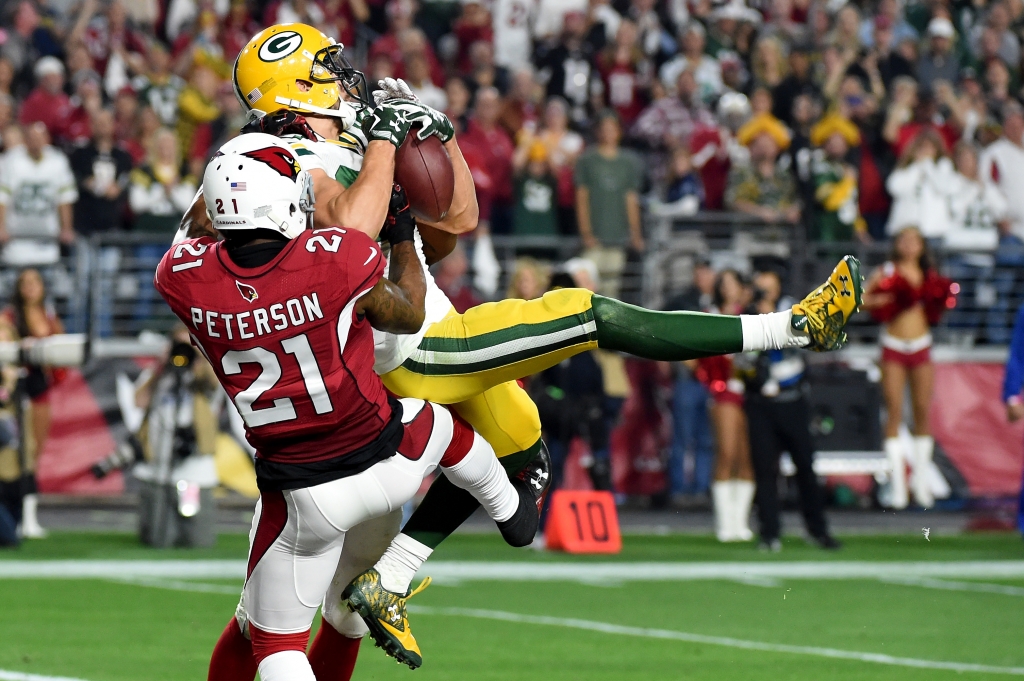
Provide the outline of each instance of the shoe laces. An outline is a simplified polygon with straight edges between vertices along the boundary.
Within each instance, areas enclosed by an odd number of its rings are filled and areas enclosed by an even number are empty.
[[[432,582],[432,578],[428,576],[421,581],[417,587],[409,592],[402,600],[407,600],[415,596],[423,591],[430,586]]]

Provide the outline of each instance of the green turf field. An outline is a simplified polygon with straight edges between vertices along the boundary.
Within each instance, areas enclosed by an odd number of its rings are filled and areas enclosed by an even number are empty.
[[[363,679],[530,680],[572,679],[815,680],[881,680],[981,679],[1024,675],[1024,543],[1015,535],[850,537],[844,551],[827,555],[794,538],[777,557],[760,554],[748,546],[722,546],[705,537],[626,537],[622,555],[614,557],[573,557],[507,549],[496,536],[456,535],[431,559],[442,581],[416,598],[412,623],[424,653],[425,667],[411,673],[365,643],[355,677]],[[62,534],[28,544],[18,551],[0,552],[0,681],[42,681],[51,676],[93,681],[205,679],[207,655],[237,602],[237,578],[174,579],[170,574],[125,584],[112,575],[92,579],[72,578],[76,571],[101,561],[138,561],[112,564],[121,568],[155,565],[154,561],[201,559],[230,572],[245,555],[245,537],[223,535],[216,549],[195,552],[146,550],[127,534]],[[673,577],[651,582],[651,570],[677,570]],[[63,578],[37,576],[61,564]]]

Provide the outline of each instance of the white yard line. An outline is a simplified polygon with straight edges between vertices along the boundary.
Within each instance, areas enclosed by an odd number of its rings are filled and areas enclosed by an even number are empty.
[[[410,605],[408,609],[415,614],[464,617],[536,625],[552,626],[625,636],[640,637],[777,653],[784,653],[872,663],[894,666],[951,671],[960,673],[969,672],[1024,676],[1024,667],[1012,667],[901,657],[884,654],[808,646],[801,646],[704,635],[671,630],[634,627],[581,619],[528,615],[510,612],[463,608],[430,607]]]
[[[49,676],[18,672],[0,669],[0,681],[84,681],[81,679],[67,677]]]
[[[178,591],[197,593],[212,593],[238,596],[241,592],[241,584],[235,586],[222,584],[211,584],[207,583],[164,579],[140,578],[123,578],[119,579],[108,579],[104,581],[116,583]]]
[[[906,562],[838,561],[704,562],[535,562],[430,561],[421,572],[440,582],[493,581],[563,581],[610,584],[643,581],[721,580],[766,583],[770,580],[929,579],[1024,579],[1024,560],[1004,560],[1000,561]],[[191,580],[214,579],[245,579],[246,562],[242,560],[126,560],[118,561],[96,560],[0,560],[0,579],[168,579]]]
[[[925,578],[911,578],[889,577],[878,580],[887,583],[914,586],[942,590],[975,592],[1024,597],[1024,587],[1018,587],[1009,585],[954,581]]]

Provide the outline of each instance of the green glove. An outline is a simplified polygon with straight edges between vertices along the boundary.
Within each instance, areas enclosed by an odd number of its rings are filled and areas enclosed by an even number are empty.
[[[389,104],[405,107],[407,116],[414,126],[421,126],[418,137],[421,141],[431,135],[437,136],[443,144],[447,142],[454,136],[454,127],[446,115],[422,103],[405,81],[401,79],[386,78],[378,82],[379,89],[372,93],[377,106]]]
[[[453,124],[447,116],[443,113],[423,104],[404,102],[392,102],[392,105],[407,109],[407,116],[413,126],[421,126],[417,136],[421,141],[432,135],[436,136],[443,144],[449,141],[454,137],[455,132]]]
[[[407,118],[407,113],[401,105],[389,103],[373,108],[361,122],[363,132],[369,142],[376,140],[383,140],[392,143],[396,148],[402,145],[413,123]]]

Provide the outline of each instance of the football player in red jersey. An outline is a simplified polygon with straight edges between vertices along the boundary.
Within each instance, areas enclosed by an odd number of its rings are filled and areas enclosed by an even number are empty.
[[[339,227],[310,230],[313,201],[310,177],[300,167],[288,145],[269,135],[253,134],[210,162],[203,181],[212,220],[225,241],[203,238],[185,241],[170,249],[157,269],[155,284],[208,360],[245,421],[247,438],[257,451],[256,472],[261,494],[250,538],[250,552],[243,598],[255,658],[263,681],[311,681],[315,678],[305,654],[310,626],[335,572],[348,528],[396,509],[414,496],[424,476],[439,467],[453,483],[475,495],[511,543],[527,543],[537,529],[537,507],[525,482],[509,480],[485,440],[445,408],[420,400],[391,398],[374,372],[372,327],[394,333],[411,333],[423,325],[425,280],[411,239],[415,226],[400,191],[390,210],[391,280],[382,277],[385,259],[378,244],[360,232]],[[403,614],[388,622],[374,623],[402,645],[409,666],[419,666],[418,651]],[[378,573],[379,588],[387,589],[389,575]]]

